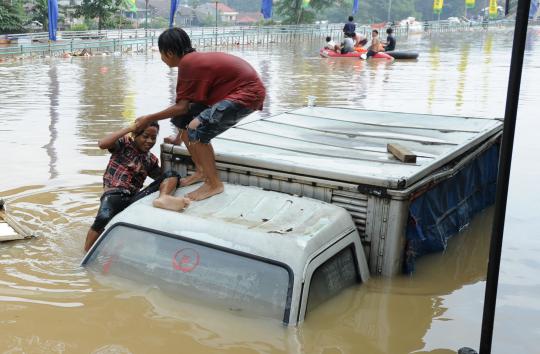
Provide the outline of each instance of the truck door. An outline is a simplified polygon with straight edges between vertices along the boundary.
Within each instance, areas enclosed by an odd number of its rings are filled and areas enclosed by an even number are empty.
[[[345,289],[361,282],[361,278],[358,266],[356,245],[350,238],[346,238],[323,251],[314,257],[308,265],[305,274],[305,280],[302,293],[298,321],[301,322],[308,313],[322,303],[338,294]]]

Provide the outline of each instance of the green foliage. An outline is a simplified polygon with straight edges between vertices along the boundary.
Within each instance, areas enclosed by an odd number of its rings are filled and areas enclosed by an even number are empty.
[[[76,16],[83,16],[86,20],[91,19],[98,18],[98,29],[101,30],[105,24],[109,21],[111,17],[119,8],[120,4],[119,0],[83,0],[81,4],[76,7]]]
[[[408,17],[414,17],[418,20],[433,20],[437,18],[433,14],[433,0],[392,0],[390,15],[390,21],[399,21]],[[356,23],[371,23],[386,22],[388,17],[388,10],[389,0],[360,0],[358,13],[354,15]],[[353,0],[346,0],[328,7],[318,14],[317,19],[322,19],[327,20],[332,23],[346,22],[348,16],[351,15]],[[444,0],[444,5],[440,19],[445,19],[449,17],[462,17],[465,13],[465,0]],[[468,16],[473,16],[477,15],[480,9],[485,6],[485,0],[476,0],[475,7],[467,11]]]
[[[122,28],[132,28],[133,26],[132,22],[128,19],[123,16],[119,13],[118,13],[108,19],[103,25],[107,28],[117,28],[115,29]]]
[[[278,22],[272,19],[264,20],[266,19],[261,19],[256,22],[256,25],[263,26],[270,26],[278,24]]]
[[[201,26],[206,27],[212,27],[216,25],[216,17],[209,14],[208,15],[202,16],[199,19]],[[217,20],[218,26],[222,25],[222,22],[218,15],[218,22]]]
[[[203,1],[199,0],[188,0],[186,1],[188,5],[189,6],[193,8],[196,8],[197,7],[203,3]]]
[[[118,0],[117,7],[125,11],[132,12],[133,12],[137,10],[136,3],[134,0]]]
[[[261,1],[259,0],[255,1],[237,0],[221,0],[223,3],[236,10],[236,11],[243,12],[256,12],[260,11],[261,5]]]
[[[311,0],[308,7],[302,7],[303,0],[281,0],[275,4],[275,10],[278,15],[282,17],[284,23],[288,24],[311,23],[315,21],[316,17],[316,13],[333,5],[341,5],[344,0]]]
[[[390,21],[397,21],[411,17],[420,18],[420,13],[416,11],[416,3],[419,0],[393,0],[392,3],[390,15]],[[388,15],[383,17],[383,21],[387,21]],[[388,11],[388,7],[385,7],[386,11]],[[466,0],[462,0],[463,2]],[[434,1],[430,1],[431,3]]]
[[[464,16],[465,12],[465,0],[445,0],[443,8],[441,14],[441,19],[446,19],[449,17],[459,17]],[[416,8],[419,13],[418,18],[425,20],[435,20],[437,17],[433,13],[433,4],[432,0],[431,3],[419,0],[416,0]],[[485,0],[476,0],[475,7],[467,10],[468,16],[476,16],[481,8],[485,6]]]
[[[27,17],[24,10],[22,1],[15,0],[12,4],[0,0],[0,33],[16,33],[24,31],[23,25],[27,22]]]
[[[70,28],[70,30],[75,31],[87,31],[89,28],[87,24],[86,23],[82,23],[80,24],[72,24]]]
[[[169,24],[169,20],[162,17],[153,17],[150,22],[149,20],[148,26],[149,28],[160,29],[164,28],[168,28]]]
[[[47,30],[48,26],[48,1],[46,0],[34,0],[34,5],[35,5],[31,16],[31,20],[33,21],[37,21],[43,24],[43,30]]]

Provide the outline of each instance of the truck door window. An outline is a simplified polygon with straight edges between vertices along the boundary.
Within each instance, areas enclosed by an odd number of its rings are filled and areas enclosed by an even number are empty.
[[[102,274],[130,279],[145,286],[157,286],[165,293],[182,301],[188,299],[208,305],[247,314],[274,318],[283,320],[290,302],[289,291],[292,281],[286,268],[277,264],[220,249],[149,231],[124,225],[112,227],[85,264],[88,268]]]
[[[344,289],[357,283],[360,279],[355,262],[352,246],[344,249],[319,266],[313,273],[310,284],[309,289],[306,312],[309,312],[325,301],[340,293]]]

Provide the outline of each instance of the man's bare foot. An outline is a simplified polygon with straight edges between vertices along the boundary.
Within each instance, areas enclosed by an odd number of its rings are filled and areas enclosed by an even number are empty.
[[[205,182],[203,185],[196,190],[187,194],[187,197],[192,200],[196,201],[200,201],[201,200],[206,199],[212,196],[223,192],[224,191],[224,187],[222,183],[220,181],[219,185],[215,186],[210,185],[209,183]]]
[[[181,139],[181,135],[180,133],[176,135],[172,135],[164,138],[164,142],[170,144],[177,145],[181,145],[182,141]]]
[[[190,199],[183,197],[176,197],[168,195],[166,195],[156,198],[153,202],[153,206],[159,208],[175,211],[180,211],[187,207],[191,203]]]
[[[206,178],[202,173],[196,172],[195,173],[191,175],[184,178],[180,179],[180,186],[183,187],[188,186],[195,183],[205,181]]]

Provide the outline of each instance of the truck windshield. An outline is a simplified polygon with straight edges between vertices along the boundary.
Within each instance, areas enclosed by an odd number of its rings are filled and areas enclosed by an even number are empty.
[[[247,314],[274,318],[286,321],[290,302],[288,295],[292,280],[287,269],[282,266],[234,252],[203,245],[153,231],[145,230],[125,225],[117,225],[110,229],[85,263],[88,268],[108,276],[119,276],[147,285],[158,286],[164,293],[183,301],[189,298],[205,305],[237,311]]]

